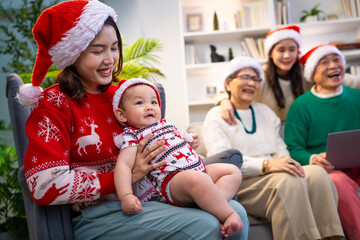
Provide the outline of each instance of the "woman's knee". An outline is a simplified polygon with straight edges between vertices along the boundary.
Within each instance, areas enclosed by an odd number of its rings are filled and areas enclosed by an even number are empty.
[[[329,175],[325,170],[325,169],[320,166],[314,165],[304,166],[305,173],[305,177],[308,183],[311,185],[315,184],[315,185],[319,187],[323,185],[328,185],[329,183],[332,184]]]
[[[296,192],[298,193],[304,191],[304,188],[305,190],[307,186],[306,182],[303,177],[302,179],[301,177],[293,176],[287,173],[278,173],[280,174],[277,186],[277,192],[282,195],[283,195],[284,192],[289,192],[287,191],[291,190],[291,192]]]

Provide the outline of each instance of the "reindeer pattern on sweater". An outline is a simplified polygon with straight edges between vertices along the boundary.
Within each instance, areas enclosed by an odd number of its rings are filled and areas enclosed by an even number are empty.
[[[202,160],[189,145],[186,140],[191,141],[192,137],[184,131],[180,131],[166,119],[161,119],[161,120],[140,129],[136,129],[131,127],[126,127],[121,135],[115,136],[114,141],[116,145],[120,150],[128,147],[137,146],[138,144],[147,134],[151,133],[154,135],[144,148],[159,140],[164,140],[167,149],[149,162],[152,164],[166,160],[167,164],[150,172],[150,182],[152,182],[157,192],[163,199],[172,204],[171,196],[169,196],[168,185],[173,176],[181,171],[192,170],[206,172],[204,164]]]
[[[78,211],[88,206],[104,200],[117,200],[114,182],[113,173],[119,151],[114,144],[113,136],[120,134],[122,130],[114,116],[112,108],[112,99],[117,87],[112,84],[104,94],[92,94],[86,93],[86,96],[80,99],[71,99],[60,90],[59,86],[55,85],[43,91],[36,106],[32,111],[26,123],[26,130],[29,140],[29,144],[24,159],[25,175],[30,192],[35,202],[40,205],[65,204],[72,204],[72,209]],[[144,194],[143,198],[148,201],[155,190],[145,182],[137,184]]]

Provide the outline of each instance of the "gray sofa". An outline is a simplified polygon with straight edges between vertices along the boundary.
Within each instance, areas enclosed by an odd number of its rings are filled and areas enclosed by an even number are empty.
[[[8,101],[8,105],[15,144],[15,146],[18,158],[19,172],[18,179],[22,188],[30,239],[48,240],[65,239],[73,239],[73,235],[71,223],[70,210],[69,205],[64,205],[42,206],[36,205],[32,199],[27,186],[24,173],[24,157],[28,143],[28,139],[25,133],[25,124],[31,110],[28,108],[19,104],[14,98],[19,88],[23,83],[22,79],[16,74],[9,74],[7,77],[6,94]],[[234,164],[240,168],[242,164],[242,154],[237,150],[228,150],[206,159],[206,163],[225,162]],[[157,85],[161,96],[162,106],[162,114],[164,117],[165,111],[165,94],[161,85]]]

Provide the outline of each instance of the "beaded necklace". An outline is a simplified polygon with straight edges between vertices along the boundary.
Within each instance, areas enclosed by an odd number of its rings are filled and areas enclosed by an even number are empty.
[[[254,111],[251,105],[250,104],[250,108],[252,116],[252,129],[251,131],[247,130],[238,113],[235,108],[236,107],[232,107],[234,108],[234,112],[235,116],[242,124],[244,129],[247,134],[252,134],[256,132],[256,123]]]

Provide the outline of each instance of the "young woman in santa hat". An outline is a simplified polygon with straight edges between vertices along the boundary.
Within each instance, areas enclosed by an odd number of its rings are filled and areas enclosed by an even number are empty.
[[[279,28],[268,32],[265,42],[265,51],[268,56],[268,60],[264,69],[265,77],[261,84],[258,95],[255,101],[264,103],[270,107],[282,121],[282,130],[290,106],[294,100],[296,98],[306,91],[309,90],[312,85],[303,78],[303,69],[298,60],[300,49],[302,45],[302,40],[299,27],[294,25]],[[235,118],[230,101],[226,99],[221,100],[222,116],[229,124],[235,124]],[[360,81],[359,77],[348,74],[345,75],[344,85],[360,89]]]
[[[122,130],[114,116],[112,106],[112,99],[117,87],[111,84],[122,69],[122,43],[119,31],[116,25],[116,14],[112,8],[96,0],[89,1],[75,0],[60,3],[45,10],[38,19],[33,29],[33,34],[38,46],[38,50],[32,76],[32,83],[22,86],[18,96],[19,102],[34,107],[26,123],[26,131],[30,142],[24,160],[25,174],[30,192],[36,204],[43,205],[71,204],[73,219],[73,234],[75,239],[190,239],[221,239],[220,224],[214,216],[199,209],[180,208],[150,200],[155,192],[150,182],[142,179],[153,169],[163,166],[166,162],[148,164],[151,159],[165,150],[163,141],[158,141],[144,149],[152,135],[147,136],[139,143],[135,165],[132,171],[132,180],[134,187],[144,197],[143,212],[129,217],[123,213],[115,193],[114,174],[115,163],[119,152],[114,143],[112,136],[120,134]],[[56,79],[57,84],[43,91],[39,87],[53,62],[62,70]],[[229,201],[230,205],[242,216],[245,231],[233,236],[237,239],[247,239],[248,225],[246,213],[240,204],[235,201]]]
[[[253,59],[248,57],[238,57],[230,61],[224,73],[225,88],[229,95],[233,111],[236,117],[237,124],[230,125],[222,119],[220,106],[213,107],[207,114],[202,129],[201,135],[206,147],[209,156],[228,149],[239,149],[242,153],[244,162],[241,168],[243,179],[238,192],[238,200],[245,208],[249,215],[266,219],[271,222],[273,238],[277,240],[283,240],[294,239],[298,240],[319,239],[343,239],[343,232],[337,210],[337,195],[335,187],[325,170],[318,166],[302,166],[290,156],[283,139],[279,136],[280,119],[267,105],[257,102],[253,102],[259,90],[262,79],[262,73],[260,65]]]
[[[326,159],[327,139],[329,133],[360,129],[360,91],[342,85],[345,69],[345,59],[341,52],[334,45],[324,44],[315,47],[305,54],[300,60],[304,65],[304,76],[307,81],[315,84],[310,90],[296,99],[293,103],[289,110],[285,128],[285,141],[292,157],[296,159],[303,165],[318,165],[325,169],[335,184],[339,198],[339,202],[338,209],[342,225],[347,236],[351,240],[360,239],[360,199],[357,191],[360,185],[360,167],[347,169],[335,170],[333,165]]]

